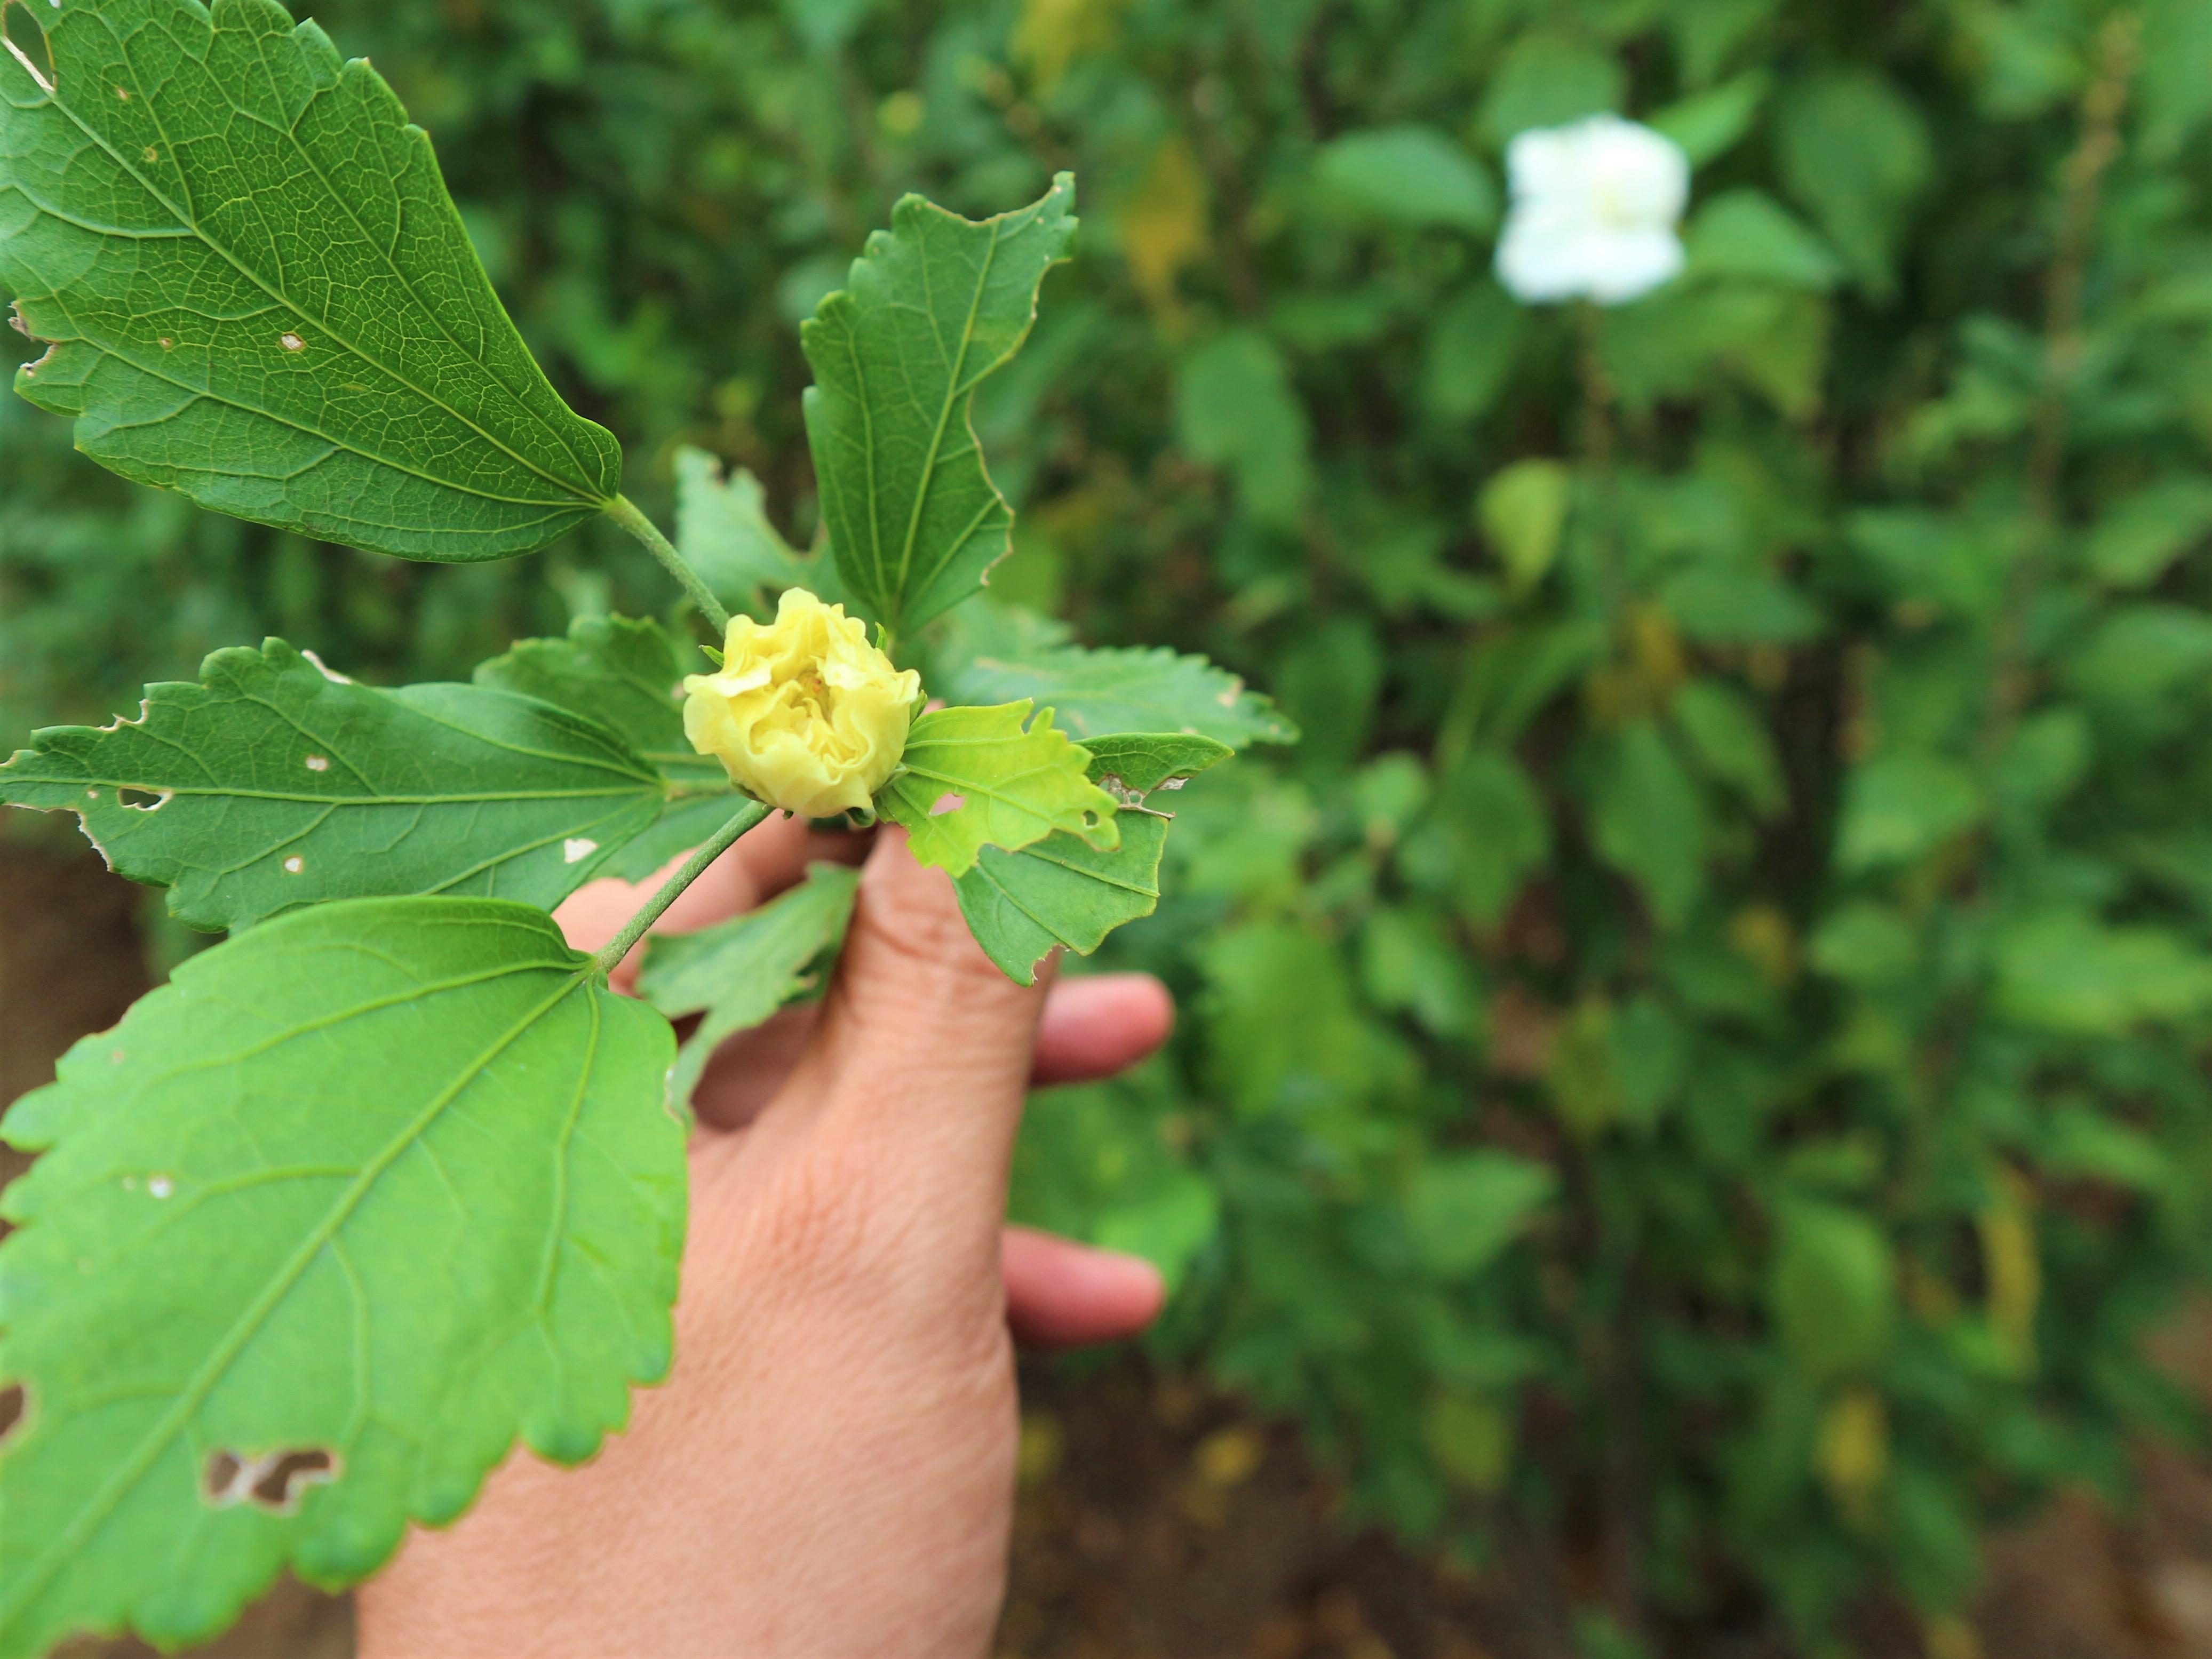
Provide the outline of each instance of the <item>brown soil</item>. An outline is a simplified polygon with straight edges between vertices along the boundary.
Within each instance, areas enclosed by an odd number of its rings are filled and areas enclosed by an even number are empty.
[[[1336,1491],[1302,1455],[1291,1430],[1256,1424],[1232,1401],[1126,1356],[1088,1368],[1033,1367],[1025,1376],[1023,1492],[1000,1659],[1569,1659],[1570,1647],[1541,1616],[1526,1565],[1505,1563],[1477,1577],[1422,1560],[1376,1534],[1351,1534],[1335,1521]],[[2035,1526],[1998,1541],[1978,1624],[1980,1640],[1946,1644],[1936,1659],[2212,1659],[2212,1474],[2168,1450],[2148,1448],[2142,1455],[2144,1500],[2138,1516],[2117,1522],[2086,1496],[2061,1501]],[[112,1024],[148,983],[137,924],[143,895],[64,842],[0,836],[0,1102],[51,1080],[54,1060],[76,1038]],[[206,1654],[212,1659],[347,1659],[354,1646],[349,1604],[287,1584]],[[2169,1358],[2212,1393],[2212,1313],[2176,1330]],[[132,1642],[73,1644],[65,1659],[140,1659],[149,1651]],[[1869,1646],[1869,1659],[1911,1659],[1919,1644]]]

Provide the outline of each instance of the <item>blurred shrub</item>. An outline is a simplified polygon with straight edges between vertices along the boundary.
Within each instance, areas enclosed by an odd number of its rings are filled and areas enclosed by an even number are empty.
[[[1724,1633],[1790,1632],[1814,1649],[1871,1594],[1900,1596],[1941,1629],[1974,1589],[1978,1534],[2062,1482],[2124,1491],[2129,1432],[2194,1426],[2141,1342],[2206,1271],[2212,1017],[2212,622],[2204,553],[2212,532],[2212,24],[2202,0],[329,0],[319,15],[349,49],[372,52],[433,133],[496,279],[580,406],[623,434],[649,500],[686,441],[759,471],[795,536],[811,533],[794,326],[904,188],[982,214],[1031,198],[1062,165],[1084,179],[1084,258],[1052,281],[1036,343],[989,392],[983,436],[1024,518],[1000,592],[1066,612],[1093,641],[1175,639],[1247,669],[1306,726],[1304,750],[1192,791],[1170,907],[1117,951],[1171,978],[1191,1013],[1173,1054],[1132,1085],[1041,1101],[1018,1170],[1024,1212],[1164,1260],[1182,1287],[1161,1345],[1304,1423],[1364,1517],[1477,1559],[1505,1530],[1553,1564],[1592,1650],[1705,1652]],[[59,426],[0,410],[0,703],[14,726],[112,707],[210,648],[278,628],[379,678],[457,673],[514,634],[663,592],[628,552],[597,544],[491,571],[400,568],[198,517],[70,459]],[[1601,313],[1519,308],[1488,276],[1504,142],[1522,129],[1609,108],[1656,124],[1697,163],[1686,276],[1644,302]]]

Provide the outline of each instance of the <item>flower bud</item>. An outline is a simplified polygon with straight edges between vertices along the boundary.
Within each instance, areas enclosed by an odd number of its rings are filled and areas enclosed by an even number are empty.
[[[868,640],[864,624],[801,588],[785,591],[772,626],[739,617],[730,623],[721,671],[685,679],[684,729],[696,750],[720,760],[733,784],[758,799],[803,816],[823,818],[866,806],[898,765],[921,694],[919,674],[900,672]]]

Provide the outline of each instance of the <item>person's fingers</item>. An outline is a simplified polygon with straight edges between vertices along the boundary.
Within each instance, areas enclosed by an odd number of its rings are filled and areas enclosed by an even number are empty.
[[[656,934],[695,932],[752,908],[797,884],[810,862],[858,862],[866,851],[866,839],[846,832],[815,832],[805,821],[778,814],[749,833],[703,873],[654,926]],[[690,856],[681,854],[642,884],[609,879],[590,883],[559,907],[554,915],[574,949],[593,951],[612,938]],[[627,991],[635,981],[639,953],[634,951],[611,978],[616,988]]]
[[[1165,1285],[1158,1268],[1139,1258],[1085,1245],[1024,1228],[1008,1226],[1001,1243],[1001,1268],[1006,1288],[1007,1320],[1016,1340],[1027,1347],[1062,1348],[1121,1340],[1139,1334],[1157,1318],[1165,1301]]]
[[[971,937],[946,874],[915,862],[902,831],[885,830],[866,867],[845,948],[812,1042],[786,1091],[792,1101],[811,1101],[830,1141],[877,1169],[895,1170],[915,1198],[996,1233],[1013,1137],[1025,1097],[1047,987],[1019,988],[993,965]]]
[[[1152,1055],[1165,1042],[1176,1023],[1174,1003],[1165,986],[1148,974],[1120,974],[1065,980],[1055,984],[1048,1000],[1039,1032],[1031,1081],[1034,1086],[1095,1081],[1112,1078]]]
[[[1116,1075],[1155,1053],[1173,1030],[1174,1002],[1164,987],[1147,975],[1107,975],[1057,981],[1048,994],[1029,1081],[1032,1088],[1103,1080]],[[700,1124],[705,1129],[726,1133],[748,1125],[778,1092],[808,1043],[820,1012],[817,1004],[786,1008],[762,1026],[733,1037],[720,1048],[706,1068],[692,1103]]]

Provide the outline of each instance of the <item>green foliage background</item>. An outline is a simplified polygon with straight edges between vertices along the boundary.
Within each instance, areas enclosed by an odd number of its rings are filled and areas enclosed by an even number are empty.
[[[1783,1632],[1812,1652],[1879,1593],[1942,1621],[1972,1595],[1979,1535],[2063,1482],[2125,1491],[2130,1432],[2196,1429],[2142,1340],[2212,1267],[2203,1194],[2212,1164],[2212,753],[2200,739],[2212,669],[2212,10],[2195,0],[329,0],[317,17],[389,76],[438,149],[501,295],[565,392],[623,439],[641,501],[665,510],[683,442],[757,471],[800,545],[814,530],[797,325],[906,189],[979,216],[1034,199],[1061,167],[1083,177],[1081,258],[1049,280],[1036,338],[982,398],[983,439],[1022,521],[998,592],[1069,616],[1088,640],[1200,648],[1278,693],[1308,741],[1189,791],[1160,917],[1116,939],[1109,959],[1167,975],[1190,1012],[1173,1054],[1130,1085],[1042,1101],[1020,1158],[1023,1213],[1158,1257],[1181,1285],[1160,1347],[1298,1420],[1348,1479],[1352,1512],[1477,1559],[1506,1541],[1594,1651],[1637,1629],[1656,1651]],[[574,613],[660,605],[664,579],[609,526],[514,564],[435,569],[307,544],[124,485],[69,453],[66,424],[0,403],[0,712],[9,731],[108,714],[215,650],[278,630],[376,684],[451,676]],[[1684,279],[1606,314],[1516,307],[1488,276],[1504,142],[1517,131],[1607,107],[1661,124],[1698,162]]]

